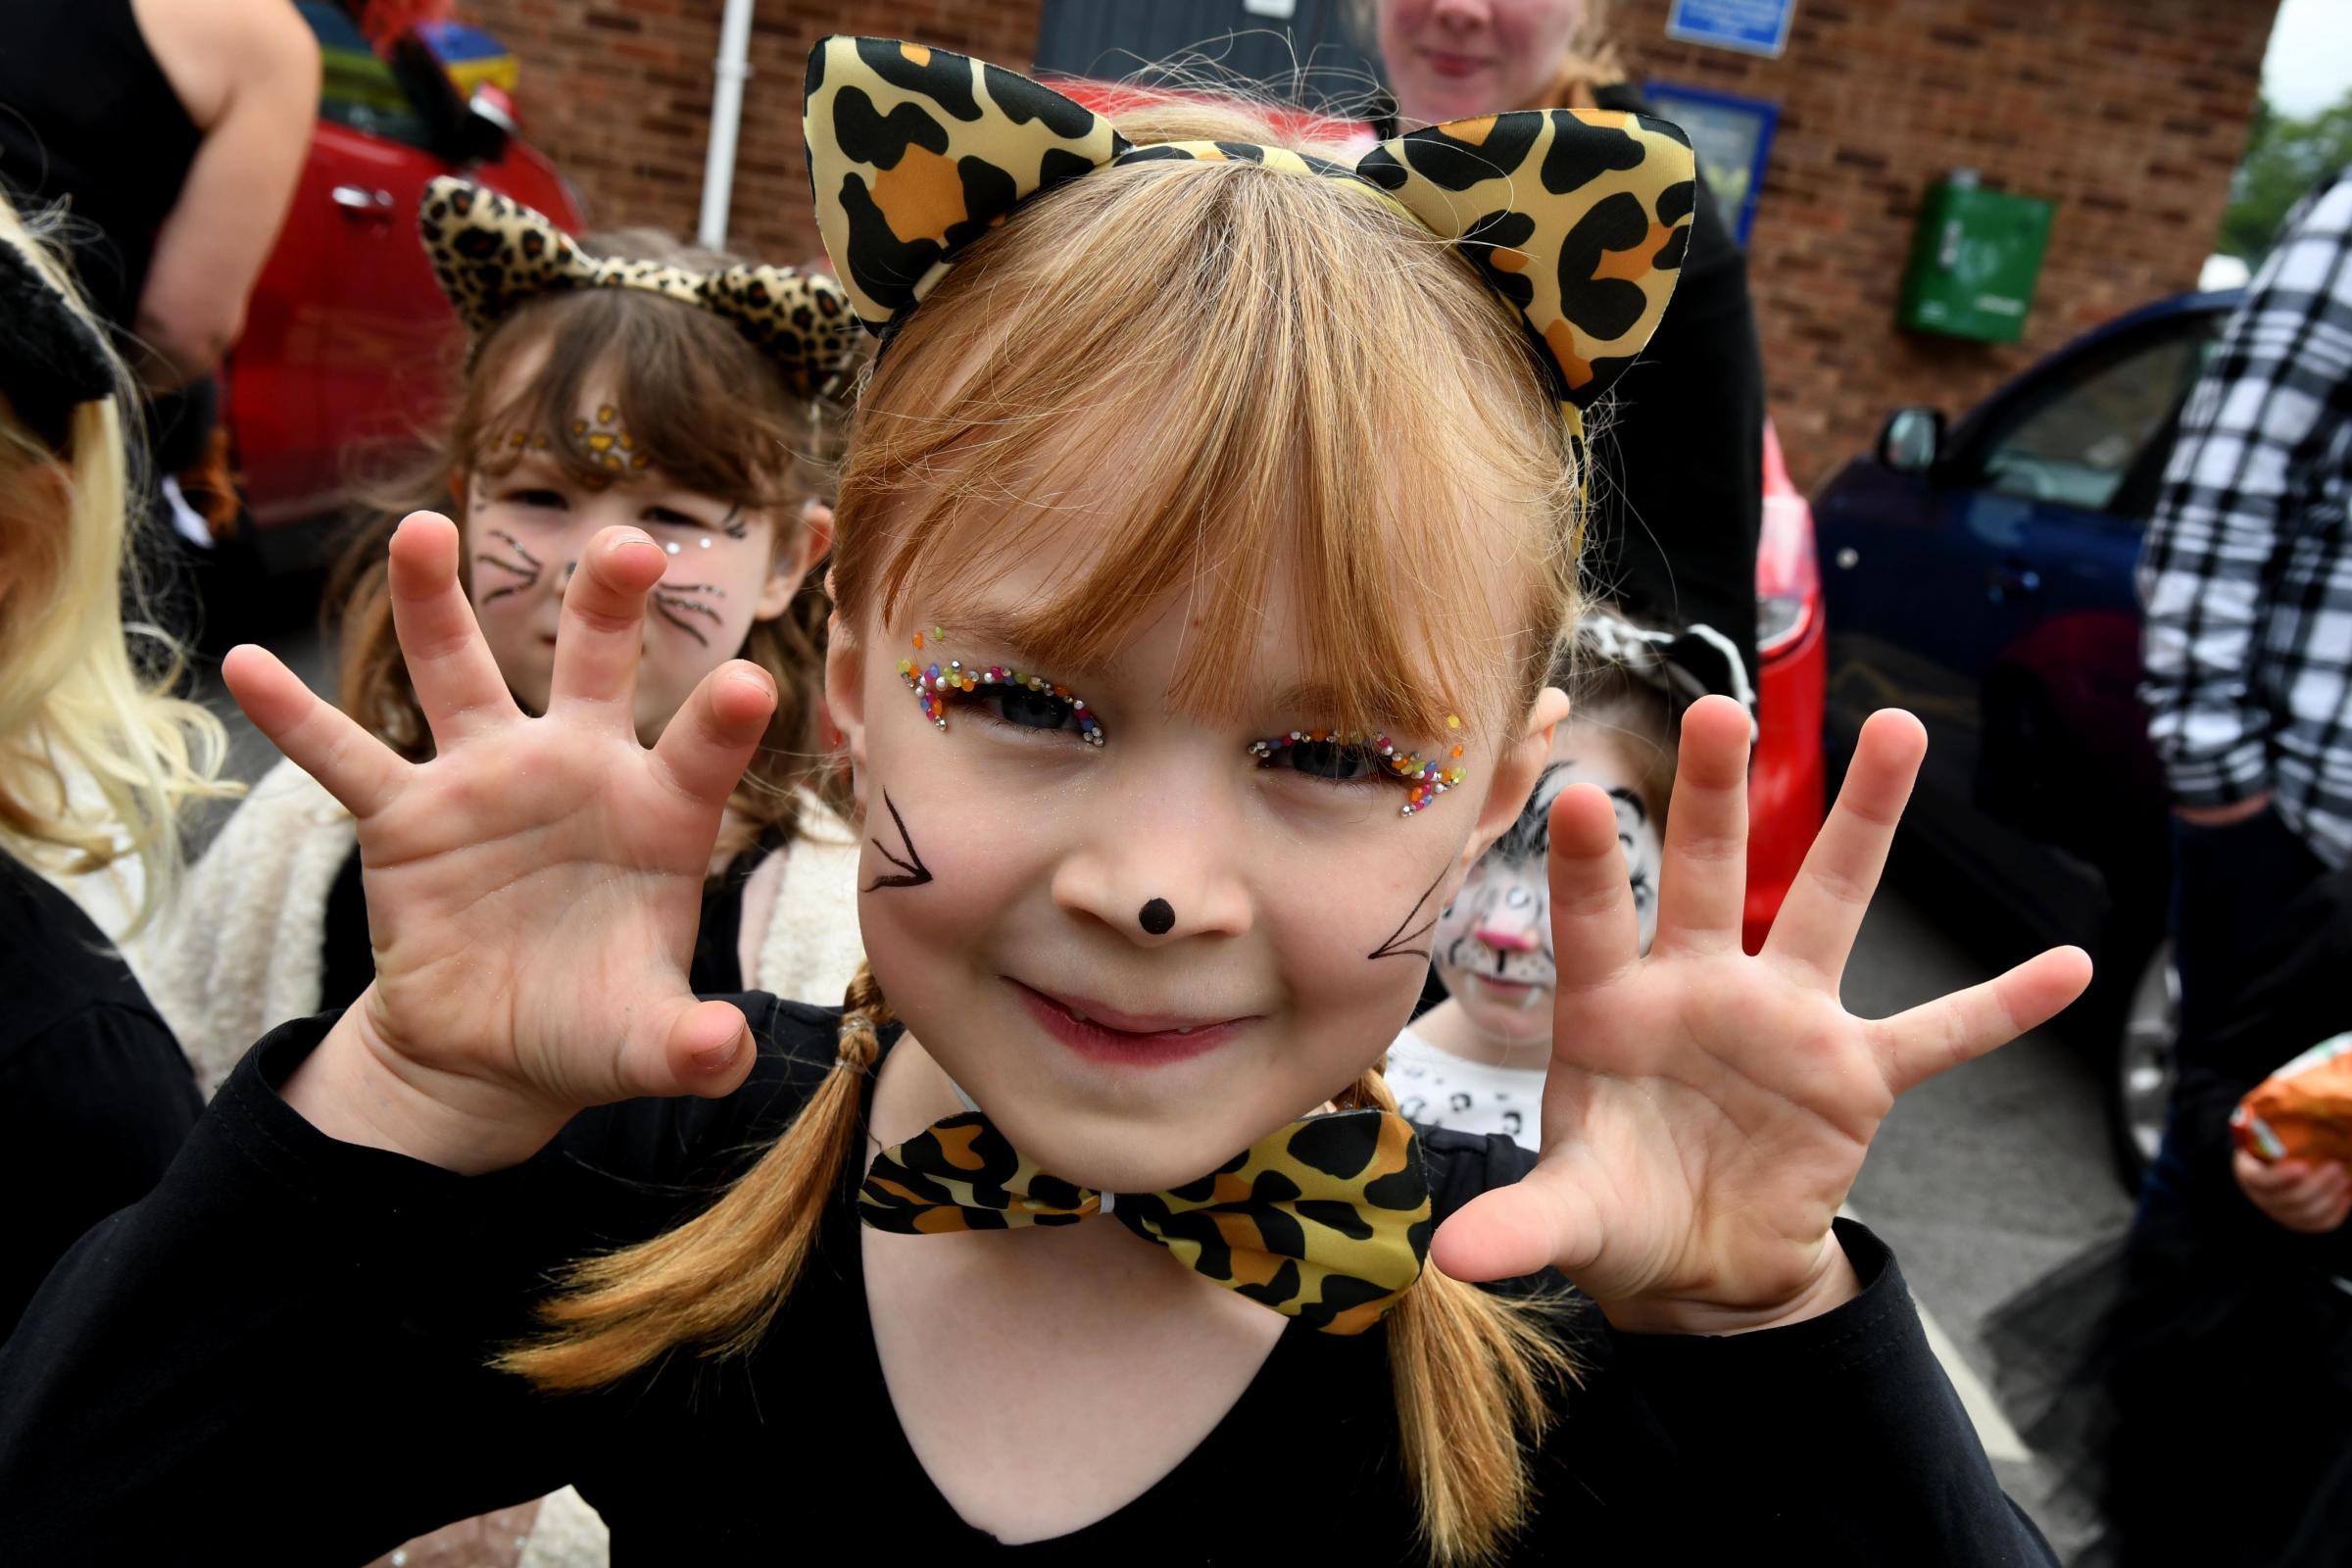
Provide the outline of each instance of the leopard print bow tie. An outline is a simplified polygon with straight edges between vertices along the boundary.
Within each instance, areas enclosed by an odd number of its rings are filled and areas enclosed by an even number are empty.
[[[545,216],[487,187],[449,175],[428,182],[418,209],[419,231],[438,281],[476,345],[519,306],[544,294],[575,288],[621,287],[651,292],[717,315],[778,367],[793,387],[804,396],[827,392],[850,361],[856,333],[846,293],[830,278],[764,264],[735,264],[708,273],[651,261],[590,256]]]
[[[1070,1224],[1104,1211],[1202,1275],[1322,1332],[1352,1336],[1374,1325],[1419,1277],[1431,1231],[1431,1202],[1416,1138],[1408,1122],[1391,1111],[1355,1110],[1311,1117],[1287,1125],[1207,1176],[1163,1193],[1106,1195],[1054,1178],[1024,1159],[978,1110],[950,1117],[877,1156],[858,1193],[859,1215],[868,1227],[903,1234],[931,1234]]]
[[[1518,313],[1572,434],[1582,438],[1583,415],[1632,363],[1660,320],[1683,262],[1695,197],[1693,154],[1679,128],[1646,116],[1594,110],[1516,111],[1439,124],[1379,144],[1348,165],[1282,149],[1223,141],[1132,145],[1105,118],[1034,80],[962,55],[884,38],[836,36],[819,43],[808,60],[804,126],[820,229],[859,318],[878,334],[915,306],[968,245],[1029,197],[1105,166],[1156,160],[1248,162],[1348,184],[1389,204],[1464,254],[1496,295]]]

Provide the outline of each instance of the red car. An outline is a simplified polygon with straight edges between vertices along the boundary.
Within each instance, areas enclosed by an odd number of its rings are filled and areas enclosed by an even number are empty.
[[[292,525],[338,512],[370,449],[398,442],[430,420],[454,371],[458,326],[433,278],[416,234],[416,214],[422,187],[435,175],[459,172],[543,212],[569,230],[581,226],[580,202],[549,161],[514,135],[510,103],[497,85],[497,60],[475,60],[452,70],[412,36],[386,59],[370,47],[349,10],[331,0],[301,0],[297,8],[319,39],[323,66],[319,121],[284,227],[251,296],[245,329],[222,368],[222,414],[254,536],[267,557],[282,553]],[[490,78],[466,90],[468,76]]]

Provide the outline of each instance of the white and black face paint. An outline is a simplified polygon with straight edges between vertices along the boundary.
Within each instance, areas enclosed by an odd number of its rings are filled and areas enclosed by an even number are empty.
[[[1437,924],[1433,956],[1447,989],[1491,1033],[1549,1032],[1549,1007],[1556,972],[1549,916],[1547,871],[1549,808],[1562,790],[1580,781],[1595,784],[1610,794],[1636,906],[1642,949],[1646,952],[1654,935],[1663,840],[1635,787],[1636,779],[1609,745],[1579,746],[1544,770],[1519,819],[1480,859]]]

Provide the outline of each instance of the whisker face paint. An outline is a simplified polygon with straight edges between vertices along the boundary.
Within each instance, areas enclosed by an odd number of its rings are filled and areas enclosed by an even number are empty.
[[[651,597],[652,606],[663,618],[704,646],[709,647],[709,637],[687,617],[691,616],[705,619],[714,626],[724,626],[724,618],[710,601],[726,597],[724,590],[710,584],[697,582],[677,585],[658,584]]]
[[[493,528],[488,531],[490,536],[502,542],[513,554],[513,559],[486,551],[477,553],[474,559],[478,564],[509,573],[518,580],[500,587],[483,596],[481,603],[486,605],[504,597],[535,587],[545,564],[517,540],[514,535],[505,529]]]
[[[902,841],[903,855],[890,851],[877,837],[869,841],[888,862],[900,868],[898,873],[877,876],[863,891],[872,892],[880,889],[920,886],[931,882],[934,878],[913,844],[903,817],[885,790],[883,800]]]
[[[1374,951],[1366,956],[1368,960],[1394,956],[1408,956],[1430,961],[1431,954],[1428,949],[1410,946],[1427,937],[1441,916],[1433,915],[1415,927],[1414,922],[1421,914],[1444,878],[1445,871],[1442,867],[1439,874],[1424,891],[1398,925]]]

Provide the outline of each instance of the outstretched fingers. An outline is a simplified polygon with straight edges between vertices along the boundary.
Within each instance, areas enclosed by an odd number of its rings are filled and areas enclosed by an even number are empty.
[[[655,763],[684,796],[713,809],[722,807],[754,756],[777,699],[772,677],[759,665],[732,660],[707,675],[661,735],[654,749]]]
[[[551,684],[550,713],[573,710],[633,730],[634,685],[642,648],[646,597],[666,567],[666,559],[658,544],[640,530],[616,526],[601,530],[586,549],[564,594]]]
[[[1926,729],[1911,714],[1889,709],[1873,714],[1863,725],[1844,783],[1778,914],[1763,949],[1766,957],[1802,966],[1822,988],[1835,993],[1880,878],[1927,746]]]
[[[1654,952],[1739,952],[1744,908],[1747,842],[1746,777],[1750,728],[1747,710],[1729,697],[1709,696],[1692,705],[1682,719],[1676,777],[1667,817]]]
[[[2050,949],[1997,977],[1868,1025],[1894,1092],[1898,1095],[1944,1071],[1982,1055],[2049,1020],[2082,994],[2092,976],[2088,956],[2077,947]]]
[[[273,655],[249,643],[230,650],[221,667],[227,686],[248,717],[278,749],[363,821],[374,815],[398,792],[411,766],[356,722],[313,692]]]
[[[404,662],[437,747],[444,748],[472,734],[521,716],[484,638],[460,580],[460,534],[454,522],[434,513],[419,512],[405,517],[394,532],[389,548],[388,594]]]

